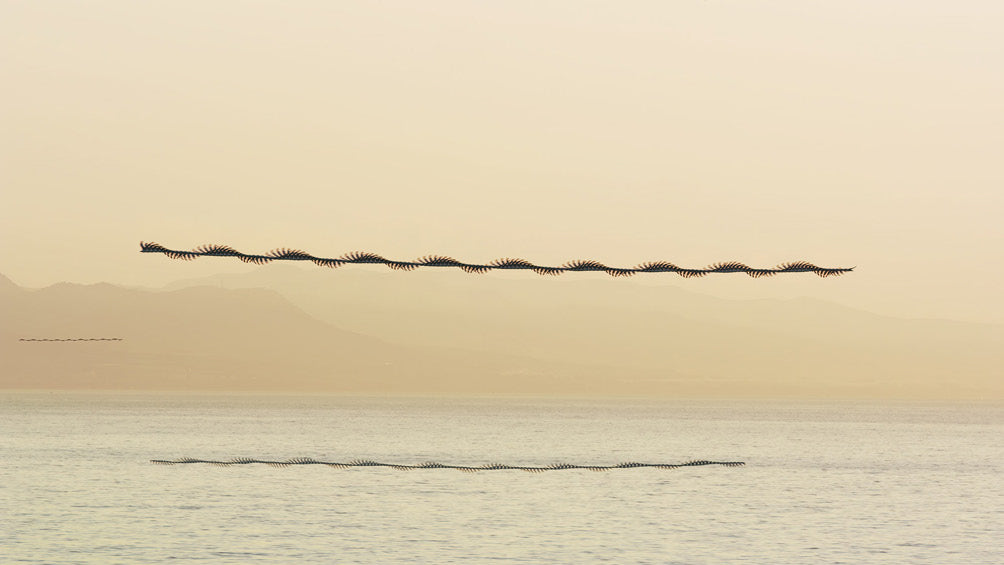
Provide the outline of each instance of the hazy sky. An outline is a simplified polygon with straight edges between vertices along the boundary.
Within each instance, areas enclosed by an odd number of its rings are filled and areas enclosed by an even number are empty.
[[[247,267],[224,259],[203,259],[189,265],[137,252],[140,239],[178,248],[221,242],[251,253],[291,245],[323,256],[364,249],[402,260],[438,252],[474,262],[513,255],[547,264],[588,257],[621,267],[658,259],[693,267],[730,259],[761,267],[801,258],[826,266],[858,266],[851,276],[823,280],[807,274],[761,280],[734,275],[685,281],[668,275],[644,279],[732,298],[814,296],[888,314],[1004,322],[1004,229],[1004,2],[861,1],[485,2],[427,0],[420,2],[0,2],[2,121],[0,125],[0,271],[22,285],[104,281],[146,285]]]

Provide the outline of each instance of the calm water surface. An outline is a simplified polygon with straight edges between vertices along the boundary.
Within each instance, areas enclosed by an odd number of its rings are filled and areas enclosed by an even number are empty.
[[[883,563],[998,563],[1004,561],[1004,485],[1004,407],[993,405],[711,402],[226,396],[39,393],[0,393],[0,563],[151,563],[165,560],[220,563]],[[492,462],[533,465],[557,463],[682,462],[691,459],[745,460],[747,467],[545,472],[495,471],[467,474],[449,470],[333,469],[321,466],[268,467],[158,466],[147,461],[186,456],[206,459],[307,457],[343,461],[361,458],[404,463],[430,461],[476,465]]]

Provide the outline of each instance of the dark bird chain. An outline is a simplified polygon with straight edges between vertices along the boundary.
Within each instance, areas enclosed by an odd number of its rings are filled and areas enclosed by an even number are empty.
[[[347,264],[384,264],[392,269],[408,271],[423,267],[455,267],[469,273],[479,274],[494,270],[529,270],[541,275],[558,275],[565,272],[601,271],[615,277],[631,276],[637,273],[675,273],[685,278],[700,277],[714,273],[744,273],[754,278],[767,277],[779,274],[810,272],[822,277],[836,276],[853,271],[854,267],[846,268],[830,268],[820,267],[805,261],[787,262],[772,268],[754,268],[738,262],[715,263],[706,268],[684,268],[665,261],[646,262],[632,268],[610,267],[593,260],[575,260],[567,262],[560,266],[547,266],[537,265],[523,259],[511,258],[497,259],[486,264],[466,263],[447,256],[430,255],[411,261],[390,260],[376,254],[363,252],[351,252],[336,258],[317,257],[296,249],[279,248],[264,254],[245,254],[228,246],[218,245],[202,245],[190,251],[173,250],[152,242],[140,242],[142,253],[161,253],[173,259],[190,260],[203,256],[234,257],[244,262],[260,265],[275,261],[309,261],[319,266],[334,268]]]

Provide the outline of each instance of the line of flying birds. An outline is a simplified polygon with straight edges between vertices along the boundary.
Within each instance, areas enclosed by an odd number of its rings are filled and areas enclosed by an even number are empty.
[[[779,274],[810,272],[822,277],[836,276],[853,271],[854,267],[844,268],[834,268],[820,267],[805,261],[787,262],[772,268],[754,268],[738,262],[726,262],[716,263],[706,268],[684,268],[665,261],[646,262],[631,268],[611,267],[592,260],[575,260],[567,262],[560,266],[541,266],[519,258],[500,258],[484,264],[463,262],[447,256],[428,255],[412,261],[390,260],[376,254],[364,252],[351,252],[336,258],[318,257],[300,250],[283,248],[276,249],[265,254],[246,254],[224,245],[203,245],[189,251],[169,249],[159,244],[151,242],[140,242],[142,253],[160,253],[174,259],[189,260],[204,256],[223,257],[234,257],[244,262],[261,265],[274,261],[308,261],[320,266],[335,268],[345,264],[383,264],[394,270],[410,271],[422,267],[455,267],[469,273],[483,273],[493,270],[529,270],[541,275],[557,275],[567,272],[598,271],[616,277],[630,276],[639,273],[675,273],[685,278],[700,277],[714,273],[744,273],[754,278],[767,277]]]

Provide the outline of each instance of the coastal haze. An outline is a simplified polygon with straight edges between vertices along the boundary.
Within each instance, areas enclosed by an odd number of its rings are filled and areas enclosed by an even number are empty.
[[[632,8],[580,2],[472,4],[468,2],[378,3],[142,3],[105,1],[82,4],[0,3],[4,93],[0,206],[0,273],[5,274],[2,387],[473,392],[914,398],[998,398],[1004,276],[1001,251],[1004,55],[999,2],[913,3],[908,10],[881,3],[636,2]],[[439,253],[475,263],[516,256],[549,266],[580,258],[626,267],[660,259],[691,268],[734,259],[759,268],[796,260],[857,270],[836,279],[792,274],[754,280],[739,274],[686,279],[666,274],[611,280],[592,272],[545,278],[526,272],[477,275],[431,268],[403,274],[360,265],[331,271],[274,264],[253,269],[231,259],[207,258],[185,263],[137,252],[141,239],[181,250],[216,242],[253,254],[288,246],[326,257],[359,250],[403,260]],[[125,341],[68,345],[17,342],[20,338],[101,337],[106,334]]]
[[[52,565],[162,562],[287,563],[1002,563],[1000,509],[1004,507],[1004,229],[1004,3],[998,1],[588,0],[256,1],[0,1],[0,519],[0,561]],[[484,266],[504,257],[554,267],[587,259],[622,270],[657,261],[692,270],[732,261],[760,270],[803,261],[842,275],[713,273],[690,278],[667,272],[614,277],[602,272],[491,270],[478,274],[422,262],[431,255]],[[244,263],[234,256],[178,260],[140,247],[184,250],[219,244],[259,258],[279,248],[335,259],[357,251],[424,265],[407,272],[378,264]]]
[[[660,259],[691,268],[734,259],[756,267],[797,260],[858,269],[836,282],[801,276],[752,281],[738,275],[672,283],[718,297],[750,299],[812,297],[883,315],[1004,323],[1002,244],[1004,101],[1004,5],[998,2],[758,2],[634,2],[629,6],[591,2],[298,2],[293,5],[223,1],[207,3],[101,1],[84,3],[0,2],[2,150],[0,204],[0,272],[27,288],[66,282],[160,286],[182,278],[243,270],[240,264],[209,260],[184,265],[137,254],[137,241],[154,241],[179,250],[216,242],[253,254],[288,246],[326,257],[364,250],[403,260],[439,253],[474,262],[515,255],[544,265],[585,258],[623,267]],[[343,274],[316,273],[329,281]]]
[[[470,276],[456,270],[401,273],[346,266],[335,272],[282,264],[251,268],[249,272],[180,281],[161,289],[65,284],[30,291],[5,280],[0,297],[6,319],[2,331],[0,387],[9,388],[308,391],[352,393],[493,393],[621,396],[993,400],[1004,398],[999,368],[1004,362],[1004,327],[994,324],[884,317],[815,299],[725,300],[684,290],[666,282],[631,285],[596,273],[545,281],[535,276]],[[18,336],[126,337],[121,342],[79,343],[19,342]]]

